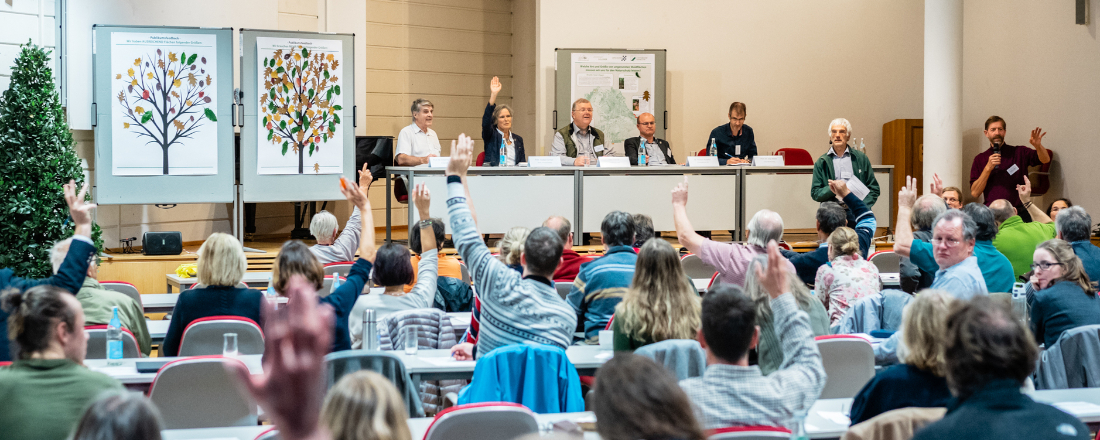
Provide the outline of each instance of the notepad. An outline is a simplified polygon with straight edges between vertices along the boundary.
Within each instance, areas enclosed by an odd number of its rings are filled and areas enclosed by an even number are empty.
[[[461,361],[457,360],[449,356],[444,357],[419,357],[418,359],[431,364],[438,366],[448,366],[471,365],[475,364],[475,360]]]
[[[1070,414],[1075,416],[1083,414],[1096,413],[1100,413],[1100,405],[1088,402],[1076,401],[1072,401],[1068,402],[1058,402],[1050,404]]]
[[[851,423],[850,419],[841,412],[829,411],[818,411],[818,414],[822,417],[833,422],[838,425],[849,426]]]

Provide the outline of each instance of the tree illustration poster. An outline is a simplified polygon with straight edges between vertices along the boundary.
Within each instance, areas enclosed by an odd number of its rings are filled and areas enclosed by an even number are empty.
[[[343,172],[343,103],[341,92],[343,73],[342,42],[338,40],[258,37],[257,41],[259,110],[257,166],[257,174],[337,174]]]
[[[167,175],[217,175],[217,127],[219,116],[217,112],[217,88],[211,84],[223,78],[216,78],[216,34],[112,33],[111,41],[112,137],[112,174],[122,176]]]

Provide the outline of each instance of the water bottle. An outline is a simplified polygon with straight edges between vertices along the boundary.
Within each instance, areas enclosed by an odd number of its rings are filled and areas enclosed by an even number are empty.
[[[333,281],[331,285],[330,292],[329,291],[330,294],[335,293],[335,292],[340,285],[341,283],[341,278],[339,273],[334,273],[333,276]]]
[[[715,138],[711,138],[711,144],[708,150],[708,156],[712,156],[716,157],[717,155],[717,148]]]
[[[113,316],[108,325],[107,330],[107,344],[106,349],[108,364],[113,366],[117,365],[121,365],[123,356],[123,348],[121,324],[118,314],[118,306],[113,307]]]
[[[638,154],[638,159],[637,161],[639,166],[647,166],[646,147],[646,142],[645,138],[641,138],[640,143]]]
[[[273,278],[270,275],[268,281],[268,286],[266,290],[265,295],[266,299],[272,304],[275,309],[278,309],[277,294],[274,288]]]
[[[805,420],[807,416],[807,412],[800,412],[795,414],[793,418],[794,425],[790,439],[793,440],[809,440],[809,436],[806,431],[805,424]]]
[[[502,140],[500,151],[499,164],[500,167],[504,167],[507,166],[506,145],[504,141]]]
[[[379,342],[377,332],[377,323],[374,309],[365,309],[363,316],[363,325],[362,338],[363,344],[362,346],[364,350],[379,350]]]

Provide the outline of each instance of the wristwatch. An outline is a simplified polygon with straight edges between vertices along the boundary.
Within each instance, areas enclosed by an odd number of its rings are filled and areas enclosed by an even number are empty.
[[[420,220],[419,223],[419,227],[422,228],[431,228],[432,226],[432,221],[430,220]]]

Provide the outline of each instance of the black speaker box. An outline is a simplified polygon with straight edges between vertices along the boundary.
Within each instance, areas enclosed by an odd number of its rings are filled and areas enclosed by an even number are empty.
[[[143,234],[142,241],[142,253],[145,255],[178,255],[182,253],[182,234],[178,231],[171,231],[167,232],[147,232]]]

